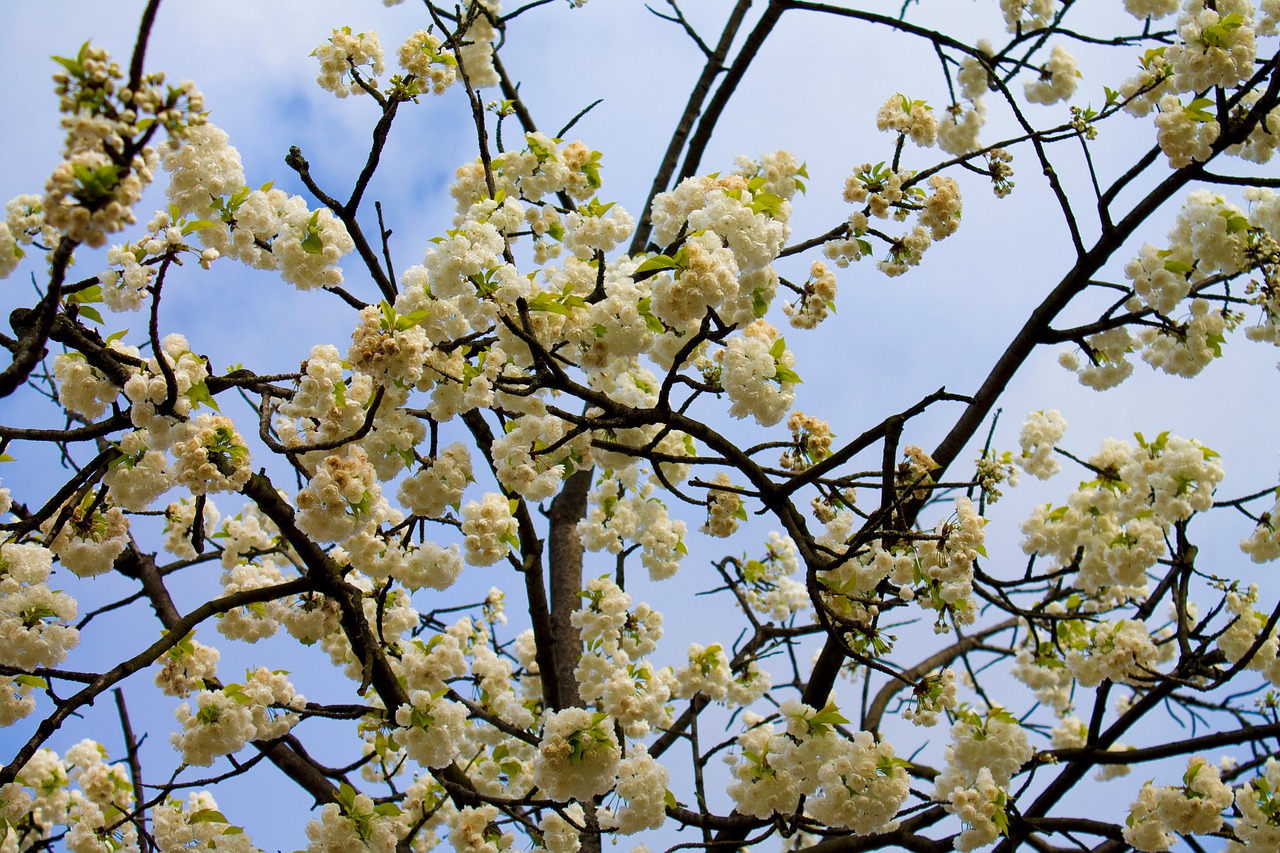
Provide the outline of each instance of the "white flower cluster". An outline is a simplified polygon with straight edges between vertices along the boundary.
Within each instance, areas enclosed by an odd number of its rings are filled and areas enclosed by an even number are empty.
[[[170,449],[174,461],[172,471],[174,481],[196,495],[220,491],[236,491],[243,487],[252,473],[249,454],[245,441],[237,432],[233,421],[222,415],[201,414],[189,423],[182,439],[174,442]]]
[[[25,256],[25,252],[22,247],[38,241],[39,245],[54,246],[58,239],[57,231],[49,227],[44,222],[42,197],[36,195],[24,194],[15,197],[7,202],[5,221],[0,223],[0,278],[4,278],[11,274]]]
[[[534,783],[550,798],[559,801],[574,799],[587,801],[610,790],[617,780],[621,755],[612,720],[607,714],[572,707],[543,715],[543,730],[533,768]]]
[[[798,612],[808,608],[810,603],[806,586],[790,577],[801,568],[794,540],[775,531],[769,533],[764,555],[758,560],[748,560],[741,568],[742,584],[739,591],[749,607],[754,611],[781,624]]]
[[[1071,709],[1073,680],[1072,672],[1058,654],[1052,643],[1045,642],[1035,646],[1031,644],[1019,649],[1010,674],[1035,692],[1038,701],[1053,710],[1055,714],[1064,715]],[[1048,608],[1051,614],[1060,615],[1066,611],[1058,602]]]
[[[207,269],[221,256],[217,249],[209,248],[199,252],[188,244],[184,232],[187,223],[171,221],[169,213],[158,210],[147,226],[148,236],[128,244],[111,246],[107,254],[109,268],[98,275],[103,301],[111,311],[119,312],[140,310],[145,300],[150,294],[150,287],[157,274],[156,261],[162,258],[176,259],[180,252],[190,252],[196,256],[201,267]]]
[[[368,306],[360,311],[360,322],[351,334],[352,342],[346,358],[354,369],[372,377],[378,385],[391,386],[396,384],[413,385],[421,379],[427,351],[430,345],[425,331],[420,325],[402,322],[398,316],[376,306]]]
[[[590,457],[589,437],[585,434],[575,437],[570,434],[571,425],[561,418],[551,415],[526,414],[507,422],[505,434],[494,441],[491,449],[496,476],[506,491],[525,497],[527,501],[538,502],[555,496],[562,487],[566,471],[576,467],[575,461]],[[547,450],[552,447],[558,448],[553,452]]]
[[[945,633],[947,625],[941,621],[943,614],[949,614],[958,625],[971,624],[976,616],[976,604],[973,598],[973,563],[984,550],[986,519],[980,516],[969,497],[956,499],[956,521],[943,521],[936,529],[939,539],[919,542],[916,547],[918,570],[928,587],[916,586],[915,598],[918,603],[938,611],[940,618],[934,629]],[[905,588],[909,583],[905,577],[890,577]]]
[[[877,268],[889,277],[899,276],[920,263],[924,253],[933,243],[954,233],[958,228],[962,206],[957,182],[939,174],[927,180],[932,192],[910,183],[915,172],[892,170],[882,163],[874,165],[867,163],[847,179],[843,195],[845,201],[859,207],[849,216],[849,237],[826,242],[823,253],[842,268],[872,252],[871,243],[865,238],[871,229],[869,217],[904,221],[914,212],[918,220],[911,229],[896,239],[875,233],[889,244],[887,255],[877,262]]]
[[[298,722],[298,714],[280,709],[301,709],[305,704],[305,698],[295,692],[285,674],[260,668],[247,673],[244,684],[229,684],[218,690],[201,690],[196,697],[196,709],[193,714],[190,704],[183,703],[175,710],[175,716],[182,725],[183,732],[171,734],[171,741],[188,765],[209,766],[220,756],[233,754],[251,740],[267,741],[283,736]]]
[[[439,590],[449,589],[459,577],[464,567],[461,550],[456,543],[446,547],[428,539],[419,544],[405,543],[399,538],[367,529],[344,541],[344,547],[348,551],[351,565],[373,578],[384,579],[390,577],[397,579],[411,591],[426,587]]]
[[[1219,830],[1223,823],[1222,812],[1233,804],[1236,798],[1230,786],[1222,782],[1218,768],[1200,756],[1192,756],[1181,786],[1156,786],[1147,781],[1132,806],[1123,833],[1125,841],[1143,853],[1162,853],[1169,850],[1176,839],[1173,833],[1189,835],[1211,834]]]
[[[186,697],[193,691],[203,689],[206,679],[215,679],[220,655],[218,649],[199,643],[190,635],[173,646],[157,663],[161,664],[161,670],[155,674],[155,683],[167,696]]]
[[[203,99],[192,83],[184,82],[174,86],[166,84],[162,74],[149,74],[131,85],[124,85],[125,75],[105,51],[85,43],[77,55],[60,59],[63,70],[53,75],[65,132],[64,159],[46,181],[46,195],[39,205],[40,230],[51,229],[71,240],[100,248],[108,236],[137,221],[132,210],[152,178],[160,157],[152,146],[143,144],[158,126],[164,128],[171,143],[180,140],[190,128],[203,123]],[[19,230],[12,227],[12,210],[6,224],[8,241],[24,242],[36,225],[28,219]],[[10,245],[6,254],[14,252],[17,246]],[[57,239],[43,243],[53,247]],[[34,214],[33,205],[23,205]]]
[[[738,174],[686,179],[672,191],[655,196],[652,215],[653,240],[662,247],[673,244],[684,229],[691,233],[706,229],[715,234],[729,250],[737,273],[746,276],[771,264],[783,247],[790,232],[791,197],[795,190],[791,163],[795,161],[785,152],[779,152],[763,167],[742,163],[748,169],[763,168],[767,174]],[[731,323],[742,319],[731,314],[722,318]],[[730,299],[738,288],[732,286],[723,298]]]
[[[326,208],[310,211],[304,199],[267,185],[254,191],[247,185],[238,151],[228,144],[227,134],[216,127],[208,126],[187,135],[182,144],[173,143],[163,159],[164,168],[171,173],[169,196],[179,216],[214,224],[195,232],[201,243],[221,256],[229,256],[255,268],[279,271],[283,279],[301,289],[336,286],[343,282],[339,261],[355,247],[344,225]]]
[[[509,199],[537,203],[545,196],[564,192],[577,201],[584,202],[591,198],[600,186],[599,170],[601,154],[579,141],[562,144],[540,132],[525,134],[526,147],[521,150],[509,150],[494,158],[490,165],[497,192]],[[462,226],[468,217],[475,218],[477,214],[487,218],[496,208],[490,196],[483,164],[478,160],[459,168],[456,173],[457,181],[449,188],[456,201],[455,225]],[[508,206],[508,211],[519,212],[519,205]],[[520,223],[507,221],[514,227]],[[467,71],[470,76],[472,71],[469,65]]]
[[[35,685],[32,679],[24,676],[7,676],[0,676],[0,727],[7,727],[28,716],[35,710],[35,697],[31,695]]]
[[[448,49],[442,49],[443,42],[437,35],[419,29],[409,37],[398,49],[397,58],[402,69],[422,80],[422,91],[428,90],[437,95],[443,94],[457,79],[457,61]]]
[[[1194,162],[1204,162],[1212,155],[1212,147],[1220,134],[1219,123],[1193,100],[1185,106],[1176,94],[1164,94],[1158,99],[1159,112],[1156,119],[1158,145],[1168,158],[1171,168],[1182,168]]]
[[[1084,748],[1087,744],[1088,724],[1074,715],[1061,718],[1060,724],[1054,727],[1051,733],[1051,741],[1054,749]],[[1093,778],[1100,782],[1128,775],[1131,770],[1131,765],[1125,764],[1110,763],[1100,765]],[[1124,744],[1116,743],[1108,748],[1108,752],[1124,752],[1135,748]]]
[[[1227,149],[1227,153],[1253,163],[1264,164],[1268,163],[1276,151],[1276,137],[1280,129],[1280,108],[1273,108],[1270,113],[1264,114],[1250,132],[1244,142],[1233,145]],[[1252,109],[1261,97],[1261,92],[1249,91],[1240,100],[1240,109]]]
[[[122,434],[118,446],[121,455],[112,463],[103,478],[104,484],[108,486],[111,501],[125,510],[142,511],[149,509],[153,503],[173,485],[173,477],[166,454],[148,447],[147,430],[136,430]]]
[[[739,333],[730,337],[724,350],[718,351],[717,356],[722,356],[721,382],[731,401],[729,416],[736,418],[751,416],[762,426],[771,426],[781,421],[794,401],[796,384],[799,378],[794,372],[795,358],[774,326],[762,319],[753,322]]]
[[[457,853],[496,853],[513,848],[515,841],[514,833],[503,831],[495,822],[499,816],[499,810],[490,804],[476,807],[465,807],[459,811],[456,821],[449,834],[449,841]]]
[[[585,548],[592,551],[606,550],[614,554],[622,553],[628,540],[641,545],[641,560],[652,580],[661,580],[674,576],[686,551],[683,541],[688,529],[685,521],[670,518],[665,504],[657,494],[657,487],[652,481],[640,483],[641,468],[632,465],[611,475],[603,474],[596,487],[590,494],[587,515],[579,524]]]
[[[1145,624],[1138,620],[1104,620],[1089,629],[1087,639],[1066,653],[1066,663],[1078,684],[1083,687],[1095,687],[1104,680],[1116,683],[1140,686],[1150,684],[1159,677],[1158,665],[1172,656],[1173,650],[1169,644],[1157,646]]]
[[[698,323],[709,310],[719,311],[724,305],[734,303],[738,297],[740,272],[733,253],[723,242],[718,233],[710,232],[689,239],[682,249],[685,263],[673,274],[661,274],[654,281],[652,288],[652,311],[668,327],[681,328]]]
[[[69,624],[78,616],[78,604],[71,595],[50,589],[46,582],[51,572],[52,554],[42,545],[5,542],[0,545],[0,664],[26,670],[38,667],[56,667],[66,658],[67,652],[79,644],[79,631]],[[10,689],[0,690],[5,696],[1,701],[10,700],[14,691]]]
[[[53,750],[41,747],[21,769],[19,774],[25,786],[31,790],[29,807],[27,811],[35,828],[41,837],[49,837],[54,826],[69,823],[71,802],[70,780],[67,766]],[[25,798],[11,797],[10,790],[7,785],[0,795],[13,804]]]
[[[1180,0],[1124,0],[1124,8],[1133,16],[1140,19],[1165,17],[1177,10],[1180,4]]]
[[[1246,668],[1263,672],[1273,685],[1280,686],[1280,642],[1274,629],[1264,638],[1262,633],[1269,616],[1254,609],[1259,597],[1258,588],[1254,583],[1244,594],[1234,589],[1228,591],[1224,601],[1226,612],[1233,617],[1228,626],[1217,638],[1217,646],[1225,656],[1228,663],[1235,664],[1245,658],[1254,645],[1261,640],[1257,650],[1247,661]]]
[[[321,65],[317,81],[321,88],[334,94],[339,98],[344,98],[353,93],[362,95],[365,91],[358,81],[358,77],[373,88],[377,87],[376,78],[385,71],[383,51],[375,32],[353,34],[350,27],[332,30],[330,38],[312,52]]]
[[[1013,716],[1001,708],[992,707],[984,718],[973,711],[961,713],[951,730],[952,744],[946,749],[946,766],[935,782],[934,800],[945,803],[946,810],[957,815],[967,827],[955,840],[955,850],[968,851],[992,842],[1000,835],[997,820],[1004,810],[1007,790],[1013,776],[1032,758],[1033,752],[1025,732]]]
[[[213,853],[257,853],[251,837],[240,828],[229,824],[210,793],[202,791],[189,794],[186,803],[173,799],[152,809],[150,830],[160,853],[180,853],[193,849],[209,850]]]
[[[72,507],[61,527],[52,536],[54,526],[62,512],[47,520],[40,528],[46,536],[48,548],[55,554],[61,565],[80,577],[89,577],[106,573],[112,569],[116,559],[129,544],[129,521],[120,508],[95,499],[95,493],[89,492],[79,504]]]
[[[1117,598],[1145,596],[1146,572],[1166,552],[1165,535],[1171,525],[1211,507],[1215,488],[1225,475],[1215,452],[1196,441],[1164,433],[1149,443],[1139,433],[1137,446],[1111,438],[1105,441],[1101,451],[1087,461],[1098,478],[1071,492],[1064,507],[1039,506],[1021,526],[1024,552],[1054,558],[1060,567],[1075,565],[1078,557],[1080,588],[1094,596],[1104,589]]]
[[[392,853],[396,850],[400,826],[391,814],[399,810],[393,805],[389,809],[375,805],[372,799],[364,793],[357,793],[345,784],[339,793],[339,803],[328,803],[323,806],[319,818],[310,820],[305,828],[308,839],[307,853],[329,853],[333,851],[367,851],[371,853]]]
[[[1177,376],[1194,376],[1221,354],[1226,332],[1234,328],[1242,318],[1240,314],[1212,307],[1206,299],[1194,298],[1186,306],[1188,315],[1180,322],[1173,315],[1199,285],[1218,276],[1232,276],[1257,263],[1258,247],[1253,245],[1259,233],[1277,224],[1273,194],[1250,192],[1246,196],[1255,203],[1248,215],[1216,193],[1200,190],[1189,194],[1170,232],[1167,250],[1147,244],[1124,268],[1134,291],[1124,306],[1131,312],[1154,311],[1161,324],[1148,326],[1136,335],[1121,326],[1088,337],[1085,348],[1090,362],[1082,368],[1080,357],[1069,351],[1060,355],[1061,364],[1079,373],[1081,383],[1099,389],[1113,387],[1129,376],[1133,368],[1126,355],[1140,349],[1143,359],[1156,368]],[[1267,320],[1266,297],[1257,295],[1253,301],[1264,306],[1264,325],[1249,330],[1249,338],[1270,339],[1274,324]]]
[[[448,766],[458,754],[465,737],[467,711],[464,706],[441,696],[422,690],[413,690],[407,703],[396,710],[395,719],[399,728],[394,731],[395,739],[405,750],[410,758],[424,767],[439,768]]]
[[[1054,454],[1055,445],[1063,438],[1067,425],[1065,418],[1056,410],[1045,411],[1041,410],[1029,414],[1020,432],[1020,440],[1021,453],[1017,461],[1023,470],[1041,480],[1047,479],[1059,471],[1061,467]]]
[[[611,251],[631,234],[635,224],[632,216],[618,205],[589,204],[584,207],[569,213],[565,218],[563,244],[578,259],[589,260],[599,253],[607,253]]]
[[[68,750],[65,757],[70,781],[78,783],[80,790],[70,792],[71,807],[64,821],[71,827],[66,839],[66,847],[73,853],[105,853],[115,848],[135,853],[138,849],[136,827],[128,823],[118,827],[114,816],[132,809],[135,791],[123,764],[107,764],[108,753],[102,745],[90,740],[83,740]]]
[[[718,538],[725,538],[733,534],[746,514],[741,497],[736,492],[731,490],[732,485],[728,473],[718,472],[711,488],[707,492],[707,519],[700,531]]]
[[[1269,562],[1280,558],[1280,494],[1275,503],[1269,511],[1263,513],[1256,527],[1249,537],[1240,543],[1241,549],[1256,563]]]
[[[291,612],[288,599],[274,599],[269,601],[234,608],[219,615],[216,626],[218,632],[226,638],[252,643],[273,636],[277,630],[281,621],[287,622]],[[222,574],[220,580],[224,595],[276,586],[285,580],[281,567],[288,567],[289,563],[281,557],[272,555],[260,558],[252,562],[236,564]]]
[[[491,16],[498,17],[501,13],[501,0],[468,0],[464,5],[464,16],[472,20],[465,32],[459,60],[471,86],[477,88],[492,86],[499,84],[499,77],[494,65],[494,45],[499,39],[499,34],[492,22]]]
[[[726,756],[735,780],[727,788],[739,812],[761,818],[794,813],[803,794],[806,798],[805,809],[813,818],[833,827],[849,828],[856,834],[873,834],[892,830],[897,825],[893,818],[908,795],[908,778],[903,765],[888,742],[877,742],[869,732],[857,732],[847,739],[836,730],[836,725],[847,722],[833,704],[817,710],[790,699],[779,708],[785,728],[777,734],[771,723],[757,723],[759,717],[747,716],[749,729],[736,740],[742,757]]]
[[[509,501],[500,494],[490,492],[485,494],[480,502],[471,501],[462,507],[465,562],[475,566],[489,566],[504,558],[518,542],[518,526]]]
[[[900,93],[887,99],[881,106],[877,114],[876,123],[878,130],[894,132],[909,139],[920,148],[930,148],[936,142],[938,133],[938,122],[933,113],[932,108],[924,101],[914,101]]]
[[[349,444],[340,451],[326,456],[305,488],[299,491],[296,499],[298,528],[306,534],[322,541],[337,541],[350,536],[371,520],[381,520],[388,508],[375,472],[363,448],[356,444]]]
[[[147,359],[141,370],[131,374],[124,387],[125,394],[131,403],[130,415],[134,427],[145,430],[148,447],[160,451],[168,450],[174,441],[184,437],[187,417],[208,391],[204,383],[209,374],[205,360],[192,351],[186,338],[178,334],[169,334],[161,342],[162,356],[172,375],[174,397],[168,414],[161,414],[160,408],[169,401],[170,385],[156,357]]]
[[[939,522],[933,537],[910,543],[900,543],[887,550],[878,539],[866,550],[825,575],[822,582],[835,606],[858,622],[868,624],[878,610],[878,605],[866,603],[879,583],[887,578],[900,587],[899,594],[906,601],[914,600],[922,608],[936,612],[935,632],[949,632],[952,622],[959,625],[971,624],[976,616],[976,605],[973,599],[973,563],[983,548],[985,519],[979,515],[971,500],[962,497],[956,500],[956,520]],[[845,511],[829,526],[829,537],[824,542],[845,537],[831,532],[837,530],[847,536],[846,528],[852,521],[852,514]],[[854,644],[865,641],[852,636]]]
[[[566,807],[563,814],[553,810],[547,813],[539,824],[539,829],[542,834],[542,842],[541,847],[550,853],[576,853],[581,847],[579,829],[585,825],[585,814],[580,804],[574,803]]]
[[[582,594],[586,599],[586,605],[572,614],[572,622],[586,648],[574,670],[583,702],[596,703],[614,719],[628,737],[643,738],[655,727],[662,728],[671,724],[671,711],[667,704],[677,686],[671,667],[657,668],[643,658],[655,651],[662,634],[662,615],[643,603],[631,610],[631,598],[606,576],[591,579]]]
[[[957,706],[957,679],[954,669],[947,667],[938,672],[923,677],[913,691],[915,706],[903,709],[902,716],[916,726],[931,727],[937,724],[939,711],[953,711]]]
[[[228,144],[229,138],[225,131],[210,122],[189,130],[181,145],[171,144],[165,152],[162,163],[170,178],[166,192],[169,200],[182,215],[194,215],[196,219],[216,218],[212,200],[230,196],[245,186],[246,180],[238,150]]]
[[[1166,60],[1174,70],[1171,86],[1179,92],[1198,92],[1218,86],[1231,88],[1253,75],[1257,50],[1254,28],[1254,3],[1249,0],[1189,0],[1178,19],[1179,41],[1169,47],[1165,54]]]
[[[613,793],[622,803],[616,807],[601,808],[598,821],[603,829],[610,829],[626,836],[643,830],[660,828],[666,822],[665,799],[670,776],[668,769],[650,756],[642,743],[629,748],[627,757],[619,763],[617,783]]]
[[[813,329],[825,319],[833,309],[837,286],[836,277],[821,261],[814,261],[811,266],[809,277],[806,281],[799,299],[794,303],[788,303],[783,306],[784,313],[788,315],[790,325],[796,328]]]
[[[1038,78],[1024,82],[1024,89],[1027,100],[1033,103],[1051,104],[1067,100],[1074,94],[1081,76],[1074,56],[1060,45],[1056,45],[1051,52],[1050,58],[1041,69]]]
[[[75,352],[57,354],[54,359],[54,376],[57,381],[58,402],[69,411],[81,415],[90,420],[98,418],[117,397],[121,389],[97,369],[91,366],[82,354]]]
[[[1238,853],[1255,853],[1272,849],[1280,849],[1280,827],[1272,817],[1276,812],[1276,792],[1280,790],[1280,762],[1270,756],[1266,761],[1262,774],[1237,789],[1235,793],[1235,804],[1241,815],[1234,823],[1234,832],[1244,849]]]
[[[1058,10],[1058,0],[1000,0],[1000,7],[1005,20],[1007,29],[1010,33],[1027,32],[1043,29],[1049,26]]]

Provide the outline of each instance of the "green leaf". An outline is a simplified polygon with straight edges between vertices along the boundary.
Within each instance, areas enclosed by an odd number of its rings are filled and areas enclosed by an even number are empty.
[[[774,379],[780,383],[802,384],[803,380],[794,370],[777,365],[775,371],[775,375]]]
[[[674,258],[664,255],[657,255],[647,259],[639,265],[633,273],[633,276],[648,272],[664,270],[665,269],[675,269],[679,267],[678,263]]]
[[[849,724],[849,720],[839,713],[838,707],[833,703],[829,703],[809,720],[810,728],[817,731],[824,731],[839,724]]]
[[[761,562],[757,560],[748,560],[743,571],[743,579],[750,583],[755,583],[767,576],[767,567]]]
[[[751,292],[753,312],[753,316],[757,319],[764,317],[768,310],[769,304],[766,298],[763,288],[756,288]]]
[[[72,197],[82,204],[92,206],[106,200],[118,184],[122,168],[113,164],[105,164],[92,169],[80,162],[72,162],[72,172],[77,186],[71,193]]]
[[[349,783],[343,782],[340,786],[338,797],[339,803],[345,807],[343,811],[348,811],[353,807],[356,795],[354,788]]]
[[[206,220],[194,220],[184,223],[181,230],[181,235],[186,236],[196,231],[215,227],[216,223]]]
[[[87,318],[100,325],[105,323],[99,311],[91,306],[87,305],[80,305],[78,308],[78,316]]]
[[[1216,116],[1211,113],[1206,111],[1206,107],[1214,106],[1214,101],[1206,98],[1196,98],[1189,104],[1183,108],[1184,114],[1191,119],[1198,122],[1211,122],[1216,120]]]
[[[582,173],[587,176],[589,186],[594,189],[599,188],[602,184],[602,180],[600,176],[600,170],[602,154],[598,151],[592,151],[591,155],[589,160],[581,166]]]
[[[1002,789],[995,800],[996,811],[992,818],[992,823],[1003,836],[1008,836],[1009,828],[1009,819],[1007,811],[1007,795]]]
[[[192,812],[188,817],[188,823],[220,823],[225,824],[229,823],[226,817],[220,811],[210,808],[205,808]]]
[[[646,325],[650,330],[656,334],[662,334],[666,332],[666,327],[658,317],[652,311],[650,297],[643,297],[638,304],[638,310]]]
[[[905,769],[911,767],[911,762],[905,759],[895,756],[883,756],[877,759],[876,764],[877,772],[881,775],[888,777],[893,775],[893,771],[897,768]]]
[[[220,411],[205,382],[202,381],[191,386],[185,395],[190,401],[194,407],[198,407],[203,404],[211,408],[215,411]]]
[[[318,226],[318,219],[320,211],[315,210],[308,221],[304,238],[300,241],[300,246],[307,254],[323,254],[323,243],[320,238]]]
[[[761,192],[754,195],[751,203],[748,207],[755,213],[761,213],[775,219],[779,213],[784,201],[781,197],[771,193]]]
[[[528,301],[530,310],[547,312],[557,314],[563,316],[570,316],[570,310],[550,293],[543,292],[538,294]]]
[[[602,203],[598,198],[593,198],[581,209],[585,215],[597,218],[603,217],[617,202]]]
[[[1229,234],[1239,233],[1250,229],[1251,225],[1248,219],[1241,214],[1223,210],[1222,215],[1227,220],[1227,229]]]

